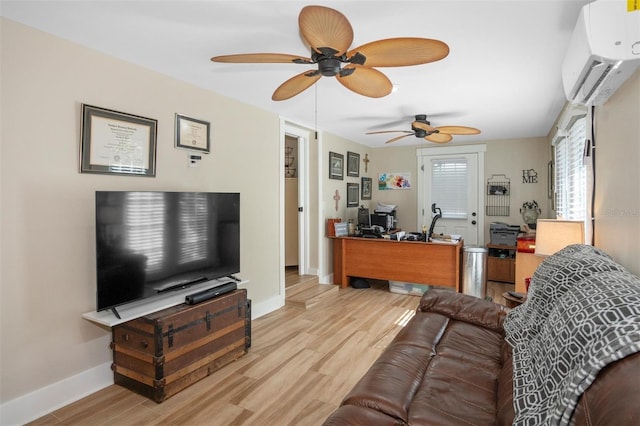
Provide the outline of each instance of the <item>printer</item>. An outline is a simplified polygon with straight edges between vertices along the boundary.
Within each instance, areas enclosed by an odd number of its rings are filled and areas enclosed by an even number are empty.
[[[490,240],[491,244],[496,244],[512,246],[516,246],[517,241],[517,237],[520,232],[520,227],[517,225],[509,225],[505,223],[499,222],[492,222],[490,225]]]
[[[391,205],[380,203],[378,203],[373,213],[370,217],[371,226],[375,225],[383,227],[386,232],[394,228],[395,228],[396,218],[396,205]]]

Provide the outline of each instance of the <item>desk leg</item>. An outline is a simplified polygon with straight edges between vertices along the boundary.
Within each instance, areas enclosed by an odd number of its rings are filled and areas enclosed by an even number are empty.
[[[340,285],[342,288],[346,288],[348,285],[348,279],[345,271],[344,248],[345,240],[343,239],[335,238],[333,246],[333,278],[334,284]]]

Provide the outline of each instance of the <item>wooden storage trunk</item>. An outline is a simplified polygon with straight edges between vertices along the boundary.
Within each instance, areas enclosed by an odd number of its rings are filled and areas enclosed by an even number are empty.
[[[114,382],[158,402],[162,401],[247,353],[251,343],[251,308],[246,289],[239,289],[227,294],[193,305],[182,304],[117,325],[112,328],[112,339]]]

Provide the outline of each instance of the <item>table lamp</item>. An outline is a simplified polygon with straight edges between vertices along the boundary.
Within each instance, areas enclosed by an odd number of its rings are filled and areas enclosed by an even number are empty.
[[[584,244],[584,221],[579,221],[544,219],[538,219],[537,224],[535,246],[535,255],[540,256],[548,256],[553,254],[567,246],[573,244]]]

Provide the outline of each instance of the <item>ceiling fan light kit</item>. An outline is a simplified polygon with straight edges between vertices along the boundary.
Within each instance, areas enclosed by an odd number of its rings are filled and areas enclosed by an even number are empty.
[[[449,47],[442,41],[423,38],[407,37],[384,39],[371,42],[350,50],[354,35],[352,27],[347,18],[337,10],[321,6],[306,6],[301,11],[298,18],[298,23],[302,37],[311,49],[311,58],[287,54],[269,53],[237,54],[211,57],[212,62],[231,63],[276,63],[317,64],[317,70],[306,71],[287,80],[276,89],[272,96],[272,100],[277,101],[285,100],[297,95],[316,83],[322,77],[335,77],[346,88],[360,95],[375,98],[386,96],[393,91],[393,85],[388,77],[373,67],[393,67],[419,65],[440,60],[449,55]]]

